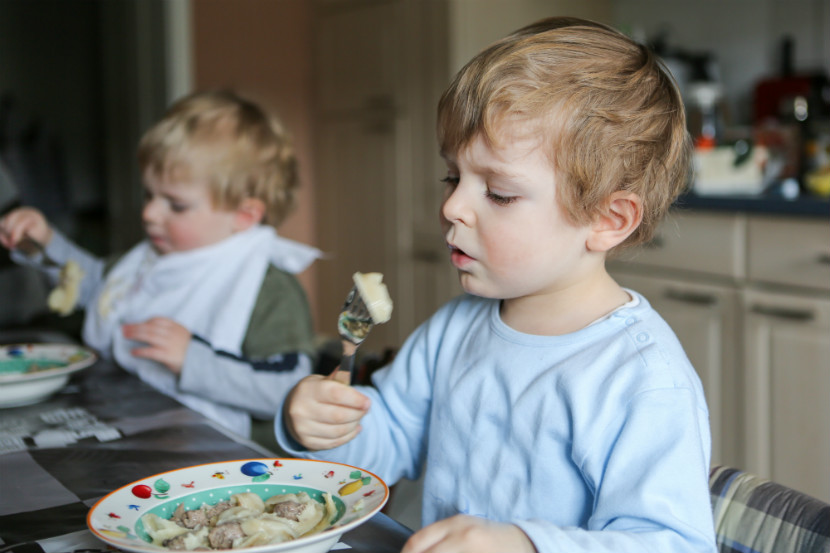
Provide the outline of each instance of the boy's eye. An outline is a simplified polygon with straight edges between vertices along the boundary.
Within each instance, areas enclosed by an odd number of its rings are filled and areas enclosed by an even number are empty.
[[[188,209],[188,205],[178,202],[171,202],[170,205],[171,210],[175,213],[180,213],[184,212]]]
[[[515,201],[518,198],[515,196],[506,196],[500,195],[488,190],[486,193],[486,197],[491,201],[498,205],[507,205]]]
[[[445,200],[451,195],[453,194],[458,185],[460,181],[460,177],[448,175],[440,180],[444,185],[443,194]]]
[[[441,179],[441,182],[447,185],[447,186],[451,186],[453,187],[457,186],[460,180],[460,178],[456,176],[451,176],[449,175]]]

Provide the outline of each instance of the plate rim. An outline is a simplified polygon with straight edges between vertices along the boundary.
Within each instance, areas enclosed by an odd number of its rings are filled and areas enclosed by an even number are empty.
[[[25,382],[29,382],[64,375],[68,375],[88,367],[98,360],[98,354],[88,347],[79,344],[52,342],[24,342],[18,343],[0,344],[1,347],[7,350],[11,348],[18,347],[24,348],[31,347],[52,347],[71,348],[77,350],[81,350],[86,353],[86,357],[71,363],[63,367],[57,367],[45,369],[29,373],[13,373],[4,375],[0,373],[0,386],[6,384]]]
[[[276,553],[298,546],[310,545],[329,538],[337,537],[367,521],[381,510],[388,501],[390,493],[389,485],[372,471],[350,464],[319,459],[310,459],[274,456],[275,457],[257,457],[202,463],[165,471],[140,478],[122,486],[104,495],[90,507],[86,517],[87,528],[98,539],[117,548],[124,548],[126,542],[103,535],[93,527],[92,520],[102,503],[117,493],[131,489],[137,485],[161,478],[172,473],[204,467],[227,465],[241,466],[249,462],[268,462],[272,464],[276,461],[303,462],[320,463],[324,465],[336,465],[361,472],[371,476],[382,485],[384,494],[378,505],[346,524],[332,526],[317,534],[277,544],[248,547],[243,549],[216,549],[210,551],[243,551],[255,553],[259,551],[272,551]],[[142,541],[138,547],[130,547],[128,551],[138,551],[146,553],[156,553],[170,550]],[[230,484],[218,483],[215,487],[204,490],[226,487]],[[254,482],[251,484],[268,484],[265,482]],[[302,486],[294,483],[290,485]]]

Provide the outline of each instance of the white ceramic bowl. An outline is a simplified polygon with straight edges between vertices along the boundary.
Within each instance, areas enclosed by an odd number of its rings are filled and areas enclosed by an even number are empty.
[[[45,399],[65,386],[71,374],[81,370],[93,364],[97,358],[91,350],[77,345],[67,344],[28,343],[4,345],[0,346],[0,407],[10,407],[36,403]]]
[[[168,519],[183,501],[186,509],[201,507],[202,503],[214,504],[236,493],[253,492],[265,499],[274,495],[305,492],[322,502],[322,492],[330,492],[339,510],[332,527],[320,533],[279,544],[232,550],[248,553],[321,553],[329,551],[338,541],[341,535],[365,522],[380,510],[388,500],[389,492],[387,485],[375,475],[365,470],[344,464],[300,459],[246,459],[198,465],[150,476],[122,487],[99,500],[88,513],[87,524],[94,535],[118,549],[138,553],[156,553],[169,550],[152,545],[140,519],[146,514],[153,513]]]

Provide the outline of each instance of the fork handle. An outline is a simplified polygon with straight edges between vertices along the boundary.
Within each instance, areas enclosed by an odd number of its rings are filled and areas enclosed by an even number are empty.
[[[357,349],[357,345],[347,341],[348,340],[343,340],[343,353],[340,365],[327,377],[330,379],[337,380],[348,385],[354,384],[354,360]]]
[[[30,255],[34,252],[40,254],[42,263],[47,266],[61,267],[61,264],[53,260],[46,252],[45,246],[40,242],[27,234],[18,244],[17,249],[26,255]],[[26,244],[22,249],[20,246],[21,244]]]
[[[349,355],[344,355],[341,359],[341,366],[340,370],[348,373],[348,384],[353,386],[355,377],[354,364],[355,357],[354,353]]]

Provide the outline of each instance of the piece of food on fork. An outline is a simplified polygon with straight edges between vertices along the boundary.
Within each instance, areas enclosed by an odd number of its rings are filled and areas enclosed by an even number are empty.
[[[386,286],[382,281],[383,277],[382,273],[362,273],[358,272],[353,275],[354,284],[345,301],[338,319],[338,330],[343,346],[343,354],[339,368],[333,372],[330,378],[335,378],[342,381],[345,377],[337,378],[338,373],[344,373],[348,375],[348,382],[351,383],[353,379],[354,357],[358,347],[366,338],[374,325],[390,321],[393,305]]]
[[[16,249],[26,255],[32,255],[34,251],[41,256],[41,261],[45,267],[60,267],[58,283],[50,293],[47,299],[47,304],[50,310],[62,316],[67,316],[72,313],[79,299],[81,282],[85,275],[78,262],[71,259],[62,264],[52,259],[46,251],[46,247],[40,242],[26,234]]]

